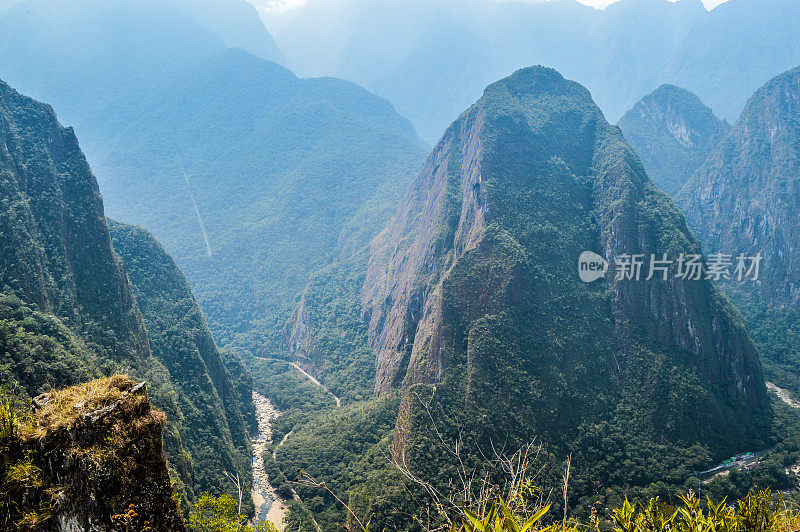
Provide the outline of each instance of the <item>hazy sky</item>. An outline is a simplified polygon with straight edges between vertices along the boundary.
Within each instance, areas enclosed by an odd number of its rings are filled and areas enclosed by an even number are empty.
[[[307,0],[249,0],[255,5],[268,8],[272,10],[281,11],[290,9],[301,6],[307,2]],[[577,0],[582,3],[599,8],[603,8],[618,0]],[[707,9],[711,9],[728,0],[701,0]],[[532,0],[535,1],[542,1],[540,0]]]

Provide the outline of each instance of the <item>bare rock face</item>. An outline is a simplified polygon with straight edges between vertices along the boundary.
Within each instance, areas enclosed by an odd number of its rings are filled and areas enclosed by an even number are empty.
[[[369,323],[370,340],[378,353],[375,388],[378,394],[402,383],[409,367],[416,373],[409,381],[432,382],[441,379],[443,369],[438,356],[438,326],[441,316],[441,294],[438,285],[442,277],[464,251],[473,248],[480,238],[485,224],[480,167],[477,163],[482,157],[481,133],[485,112],[478,103],[447,131],[425,164],[418,178],[412,185],[394,219],[389,226],[371,245],[372,254],[363,293],[364,316]],[[423,357],[422,353],[431,354],[430,358]]]
[[[543,435],[567,432],[593,416],[607,417],[625,396],[654,414],[650,422],[636,421],[643,432],[667,441],[709,443],[719,449],[733,446],[722,437],[736,418],[747,420],[734,430],[741,443],[759,441],[769,410],[762,373],[754,347],[736,313],[710,281],[670,278],[646,281],[649,265],[643,267],[641,280],[618,280],[612,275],[591,285],[578,280],[577,261],[582,251],[590,250],[612,260],[625,254],[698,254],[700,247],[672,202],[650,182],[641,164],[616,127],[609,126],[585,89],[547,68],[526,68],[495,84],[447,130],[406,195],[393,220],[373,244],[362,296],[363,317],[369,324],[369,339],[376,357],[375,394],[419,384],[436,384],[436,397],[447,397],[451,408],[504,412],[503,431],[525,430]],[[697,394],[695,405],[669,405],[667,394]],[[694,420],[682,428],[670,428],[664,417],[681,416]],[[395,437],[404,440],[414,423],[400,418]]]
[[[136,384],[123,375],[38,396],[34,401],[34,426],[31,433],[23,437],[19,451],[30,458],[40,481],[27,486],[23,499],[31,508],[48,507],[37,524],[38,530],[110,532],[121,528],[127,522],[137,530],[183,531],[185,526],[173,496],[163,449],[161,432],[166,416],[150,406],[145,383]]]
[[[677,198],[691,225],[701,239],[708,253],[718,252],[737,255],[743,253],[750,256],[760,253],[764,256],[758,284],[748,283],[742,287],[757,294],[762,301],[776,308],[798,308],[800,304],[800,120],[800,68],[796,68],[773,79],[751,97],[729,136],[717,147]]]

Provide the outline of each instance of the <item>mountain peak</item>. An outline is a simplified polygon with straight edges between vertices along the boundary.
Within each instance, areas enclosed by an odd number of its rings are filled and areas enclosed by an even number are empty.
[[[619,123],[627,139],[638,153],[646,170],[656,185],[669,194],[675,195],[729,130],[729,125],[718,117],[692,92],[671,84],[664,84],[641,100],[623,116]]]
[[[800,68],[794,68],[770,80],[749,99],[741,116],[728,136],[721,142],[678,196],[690,222],[709,250],[714,252],[762,254],[765,267],[756,289],[765,303],[779,307],[800,305],[800,253],[796,243],[800,241],[800,182],[797,177],[800,173],[800,124],[797,119],[800,114]]]
[[[611,259],[625,254],[696,253],[699,247],[673,203],[655,189],[617,128],[607,123],[586,89],[548,68],[524,69],[488,88],[484,96],[448,129],[405,196],[391,224],[372,244],[370,263],[362,293],[362,306],[376,360],[376,392],[434,384],[443,411],[466,409],[478,418],[505,419],[496,436],[541,434],[544,439],[565,437],[585,419],[615,419],[615,395],[645,397],[656,406],[664,401],[638,380],[645,366],[656,372],[675,366],[710,387],[694,403],[708,406],[702,422],[683,435],[663,433],[663,418],[646,429],[655,439],[703,441],[716,450],[730,449],[722,419],[735,410],[751,421],[738,435],[746,441],[758,439],[767,401],[757,356],[748,335],[709,281],[688,282],[677,279],[656,283],[609,279],[597,290],[579,281],[576,269],[579,254],[590,249]],[[424,422],[402,409],[395,436],[395,452],[406,452],[411,426]],[[650,366],[653,360],[664,360],[660,370]],[[557,390],[551,385],[556,382],[573,383]],[[723,342],[713,335],[721,326]],[[674,379],[665,373],[657,378]]]

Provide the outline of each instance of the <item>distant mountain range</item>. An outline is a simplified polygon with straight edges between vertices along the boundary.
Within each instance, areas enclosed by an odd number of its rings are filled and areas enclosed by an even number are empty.
[[[634,103],[666,82],[694,91],[720,116],[733,122],[751,93],[771,77],[800,63],[800,3],[793,0],[731,0],[708,12],[699,0],[621,0],[600,11],[571,0],[540,2],[511,2],[436,0],[346,0],[339,2],[310,0],[301,10],[270,27],[290,67],[301,75],[332,75],[351,80],[390,100],[402,114],[412,119],[422,138],[431,144],[462,110],[478,97],[485,85],[522,67],[538,64],[556,68],[569,78],[585,84],[610,120],[615,121]]]
[[[677,197],[689,221],[710,252],[762,254],[764,263],[758,284],[752,287],[762,300],[773,306],[797,308],[800,304],[800,121],[800,66],[775,78],[757,91],[748,101],[744,111],[730,133],[715,149]]]

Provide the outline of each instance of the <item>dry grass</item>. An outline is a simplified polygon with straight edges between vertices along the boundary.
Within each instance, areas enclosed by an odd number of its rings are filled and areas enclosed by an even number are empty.
[[[42,438],[50,434],[71,430],[81,423],[85,422],[85,415],[116,404],[124,399],[125,409],[148,400],[144,395],[131,396],[126,394],[135,384],[127,375],[115,375],[111,377],[93,381],[50,393],[48,404],[36,412],[35,419],[35,428],[32,437]]]
[[[773,532],[795,532],[800,530],[800,509],[786,505],[782,509],[777,515],[775,523],[773,527]]]
[[[72,458],[86,457],[95,463],[109,466],[114,462],[120,465],[130,459],[130,444],[154,425],[162,426],[167,417],[161,412],[151,407],[146,393],[127,393],[137,384],[125,375],[115,375],[108,378],[93,381],[50,393],[46,405],[35,412],[35,421],[25,435],[25,439],[38,440],[51,439],[60,440],[69,454]],[[90,438],[81,444],[74,440],[73,434],[80,429],[97,432],[102,438]],[[107,407],[115,408],[95,421],[88,416]]]

